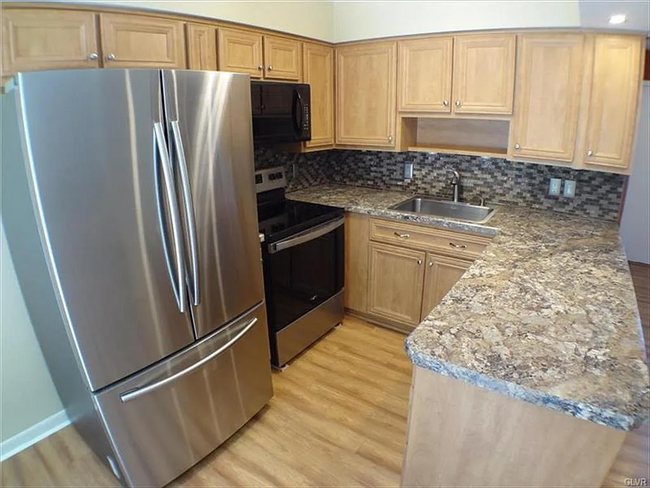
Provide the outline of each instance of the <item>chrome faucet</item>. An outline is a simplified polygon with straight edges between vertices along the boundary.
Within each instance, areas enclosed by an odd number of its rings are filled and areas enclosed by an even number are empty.
[[[455,170],[453,170],[453,176],[450,182],[450,184],[452,187],[453,192],[453,196],[452,201],[455,202],[459,202],[459,188],[461,180],[461,177],[459,173]]]

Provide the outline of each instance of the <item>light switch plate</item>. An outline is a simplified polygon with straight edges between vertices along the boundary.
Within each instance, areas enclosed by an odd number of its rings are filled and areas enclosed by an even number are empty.
[[[404,178],[405,180],[409,180],[413,178],[413,163],[405,163],[404,166]]]
[[[561,188],[562,180],[558,178],[551,178],[550,181],[548,194],[552,196],[559,196],[561,191]]]
[[[565,180],[564,185],[564,187],[563,196],[569,198],[574,198],[575,196],[576,184],[575,180]]]

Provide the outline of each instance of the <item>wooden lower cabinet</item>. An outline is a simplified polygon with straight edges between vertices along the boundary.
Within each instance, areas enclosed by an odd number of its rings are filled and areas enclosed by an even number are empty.
[[[370,243],[370,255],[368,312],[380,317],[412,326],[417,325],[420,321],[420,315],[425,266],[424,261],[426,257],[425,252],[376,243]]]
[[[407,443],[402,472],[401,487],[483,486],[534,487],[548,486],[583,487],[600,487],[626,437],[626,432],[580,419],[564,413],[509,397],[499,392],[492,391],[415,366],[410,398],[407,433]]]
[[[488,237],[463,233],[388,219],[373,218],[365,214],[347,213],[345,225],[345,283],[344,302],[347,310],[373,322],[404,331],[410,331],[422,321],[440,302],[490,242]]]
[[[427,253],[426,258],[426,270],[424,282],[424,288],[420,318],[420,322],[437,306],[451,289],[460,279],[465,272],[471,265],[472,261],[465,260],[444,256],[434,253]]]
[[[369,248],[369,219],[367,215],[352,213],[347,213],[345,217],[345,279],[344,302],[346,308],[354,311],[363,313],[367,313]]]

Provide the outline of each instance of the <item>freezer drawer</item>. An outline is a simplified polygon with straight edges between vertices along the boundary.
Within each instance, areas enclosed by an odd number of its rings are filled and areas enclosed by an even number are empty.
[[[162,486],[169,482],[203,458],[242,426],[267,403],[272,394],[267,325],[265,305],[261,304],[255,309],[201,341],[191,348],[95,396],[95,403],[105,421],[109,434],[113,440],[125,483],[134,486]]]

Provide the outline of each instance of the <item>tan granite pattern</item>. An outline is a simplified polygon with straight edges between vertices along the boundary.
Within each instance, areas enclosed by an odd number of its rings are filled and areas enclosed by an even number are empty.
[[[501,207],[486,226],[393,211],[388,208],[410,197],[407,193],[336,185],[324,185],[288,194],[288,198],[343,207],[349,211],[418,222],[441,227],[496,236],[492,243],[444,299],[406,339],[406,351],[415,364],[449,376],[523,400],[617,429],[629,430],[648,418],[650,391],[637,305],[628,265],[616,225],[610,222],[572,217],[562,214],[519,207]]]

